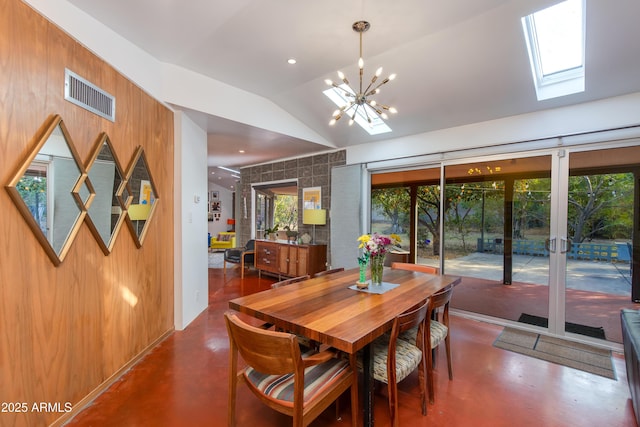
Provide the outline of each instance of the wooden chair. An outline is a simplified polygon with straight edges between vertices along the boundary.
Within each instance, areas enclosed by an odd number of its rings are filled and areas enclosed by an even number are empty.
[[[397,383],[404,379],[417,368],[419,369],[419,376],[422,412],[423,416],[427,414],[425,377],[426,363],[423,353],[426,323],[425,321],[428,309],[428,301],[426,301],[417,308],[397,316],[394,320],[391,332],[384,335],[372,343],[374,379],[387,384],[388,390],[389,407],[392,427],[398,427],[398,398]],[[398,338],[401,333],[417,326],[418,328],[418,336],[423,338],[418,340],[417,345]]]
[[[391,266],[394,269],[401,269],[406,270],[417,271],[432,274],[439,274],[439,269],[435,267],[419,264],[407,263],[397,262],[393,262]]]
[[[306,280],[307,280],[311,277],[308,275],[303,275],[305,276],[300,276],[288,279],[282,280],[278,282],[272,284],[271,287],[273,289],[289,285],[300,282]]]
[[[449,381],[453,380],[450,341],[449,318],[449,305],[453,290],[453,286],[449,286],[431,296],[429,300],[429,304],[426,321],[425,336],[425,343],[430,343],[430,347],[433,351],[426,351],[427,355],[427,379],[430,403],[434,403],[434,376],[433,372],[435,365],[434,350],[444,341],[445,343],[448,367]],[[441,307],[444,308],[442,312],[442,321],[440,322],[437,318],[436,310]]]
[[[358,420],[357,370],[355,355],[350,355],[348,359],[329,351],[318,353],[301,354],[295,335],[287,333],[271,331],[253,327],[240,320],[236,314],[226,312],[225,319],[230,343],[228,421],[229,426],[236,426],[235,410],[237,383],[241,381],[265,404],[275,410],[293,417],[293,427],[306,426],[321,413],[345,391],[350,388],[351,394],[352,427],[356,427]],[[248,366],[238,372],[238,353]]]
[[[335,273],[341,272],[345,270],[344,267],[339,267],[341,268],[336,268],[328,270],[324,270],[316,273],[313,275],[314,278],[332,274]]]
[[[241,266],[241,278],[244,278],[245,264],[255,264],[255,240],[252,239],[248,241],[246,245],[243,247],[226,249],[224,253],[223,271],[226,275],[226,266],[227,262],[235,263],[239,263]]]

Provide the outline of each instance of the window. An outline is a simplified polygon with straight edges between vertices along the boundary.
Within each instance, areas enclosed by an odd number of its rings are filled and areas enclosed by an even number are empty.
[[[585,86],[584,77],[584,42],[585,38],[584,17],[584,0],[567,0],[522,18],[524,34],[528,49],[534,83],[538,101],[567,95],[584,91]]]

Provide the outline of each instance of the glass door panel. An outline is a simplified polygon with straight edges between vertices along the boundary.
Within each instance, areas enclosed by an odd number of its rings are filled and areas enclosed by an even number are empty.
[[[443,267],[445,273],[463,276],[463,283],[456,289],[452,303],[453,308],[499,318],[547,327],[549,315],[549,254],[544,247],[550,232],[551,155],[469,163],[445,167]]]
[[[633,237],[638,235],[634,219],[637,215],[637,174],[640,163],[640,151],[637,147],[612,149],[569,153],[569,170],[567,226],[568,239],[562,249],[566,256],[566,264],[564,298],[565,310],[565,332],[621,343],[619,313],[621,308],[638,308],[632,301],[632,288],[638,286],[632,275]]]

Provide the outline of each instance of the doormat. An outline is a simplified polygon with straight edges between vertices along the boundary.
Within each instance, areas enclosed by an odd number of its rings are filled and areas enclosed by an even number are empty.
[[[611,351],[554,337],[550,337],[531,332],[506,327],[494,342],[494,347],[500,348],[554,363],[605,377],[610,379],[617,380],[613,365]]]
[[[568,332],[582,335],[600,339],[606,339],[604,329],[603,327],[595,327],[566,322],[565,325],[565,331]],[[517,322],[548,328],[548,318],[522,313]]]

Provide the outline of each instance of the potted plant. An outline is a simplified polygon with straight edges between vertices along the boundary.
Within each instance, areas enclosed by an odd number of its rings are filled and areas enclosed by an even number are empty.
[[[273,227],[269,228],[265,228],[265,238],[267,239],[276,240],[277,234],[279,228],[279,224],[275,224]]]

